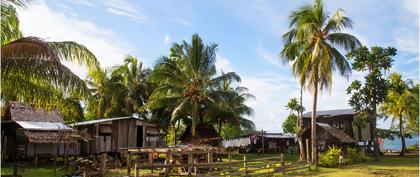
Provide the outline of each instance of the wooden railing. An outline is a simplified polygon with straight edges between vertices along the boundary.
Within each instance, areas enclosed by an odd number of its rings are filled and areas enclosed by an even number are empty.
[[[255,159],[251,160],[247,160],[247,156],[243,156],[243,161],[227,162],[215,162],[201,163],[175,164],[139,164],[135,163],[135,171],[134,176],[182,176],[186,175],[203,176],[219,176],[223,175],[232,176],[254,176],[271,174],[276,173],[284,173],[299,170],[305,169],[309,167],[306,163],[301,163],[285,164],[282,156]],[[154,173],[149,173],[140,175],[140,170],[144,170],[146,169],[150,170],[155,169],[162,169],[163,173],[158,174]],[[186,168],[188,169],[187,173],[170,173],[172,168]],[[209,169],[205,173],[198,173],[199,168]],[[260,162],[260,164],[251,164],[251,162]],[[262,170],[265,170],[265,172],[255,173]]]

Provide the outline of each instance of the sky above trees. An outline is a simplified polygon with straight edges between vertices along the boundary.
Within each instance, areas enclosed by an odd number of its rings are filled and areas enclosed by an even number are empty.
[[[24,36],[34,35],[52,41],[72,40],[84,44],[96,55],[103,66],[107,67],[122,63],[125,55],[130,54],[136,56],[149,67],[153,66],[158,58],[168,53],[172,43],[188,40],[193,33],[198,33],[206,43],[214,42],[220,44],[216,64],[219,70],[237,72],[242,78],[242,86],[248,87],[257,100],[250,100],[248,105],[255,109],[255,115],[250,119],[255,122],[257,129],[263,129],[273,132],[280,132],[282,123],[288,115],[285,105],[289,99],[299,95],[299,86],[293,77],[289,66],[281,64],[278,55],[282,48],[281,35],[288,30],[288,16],[291,11],[306,3],[313,3],[309,0],[299,1],[251,0],[247,1],[237,0],[195,1],[191,0],[167,1],[72,0],[55,1],[49,0],[37,0],[29,5],[27,9],[19,9],[19,15]],[[366,46],[394,46],[398,50],[392,70],[402,73],[404,78],[411,78],[418,84],[419,74],[418,59],[419,42],[418,29],[419,17],[417,0],[369,0],[343,1],[325,0],[325,4],[330,13],[339,8],[344,9],[347,16],[354,20],[353,29],[348,32],[354,35]],[[349,81],[334,74],[331,96],[328,91],[321,93],[318,103],[318,110],[350,108],[345,90],[352,80],[363,78],[364,73],[353,72]],[[76,73],[84,78],[88,72],[71,64],[66,64]],[[306,108],[310,108],[312,101],[310,94],[306,91],[303,101]],[[391,123],[378,120],[379,127],[387,129]]]

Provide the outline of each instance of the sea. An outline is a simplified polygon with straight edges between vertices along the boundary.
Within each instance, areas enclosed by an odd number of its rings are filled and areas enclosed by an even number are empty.
[[[384,139],[384,143],[383,147],[384,149],[401,150],[401,140],[400,138],[396,138],[392,140],[388,139]],[[419,143],[419,135],[414,135],[410,138],[405,137],[406,145],[407,147],[413,145],[418,145]]]

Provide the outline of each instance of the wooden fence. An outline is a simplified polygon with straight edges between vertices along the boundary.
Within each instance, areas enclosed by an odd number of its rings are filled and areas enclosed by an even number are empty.
[[[247,160],[246,156],[243,156],[243,160],[233,162],[230,160],[227,162],[218,162],[198,163],[194,162],[186,164],[141,164],[135,163],[134,168],[135,170],[134,175],[130,172],[129,174],[137,177],[140,176],[208,176],[255,176],[272,174],[277,173],[283,173],[305,169],[307,169],[310,167],[305,163],[301,163],[285,164],[282,156],[255,159],[251,160]],[[147,170],[145,169],[153,171],[152,169],[162,169],[161,173],[146,173],[140,174],[140,170]],[[189,169],[185,172],[171,173],[173,168],[184,169]],[[261,162],[258,164],[253,164],[253,162]]]

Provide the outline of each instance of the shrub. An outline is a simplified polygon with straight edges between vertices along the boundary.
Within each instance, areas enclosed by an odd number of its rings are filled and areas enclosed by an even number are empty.
[[[326,167],[334,167],[338,166],[338,161],[340,149],[338,147],[334,146],[330,146],[326,152],[322,153],[319,154],[319,166]]]
[[[330,146],[327,151],[319,154],[319,165],[323,167],[337,167],[338,165],[338,161],[340,152],[340,148],[339,148],[335,146]],[[372,159],[369,157],[364,155],[355,148],[347,147],[346,150],[345,156],[345,160],[346,164],[353,164],[357,163],[370,161]]]
[[[366,156],[364,155],[356,148],[347,147],[346,150],[345,160],[350,164],[353,164],[362,162],[366,162],[371,160],[371,157]]]

